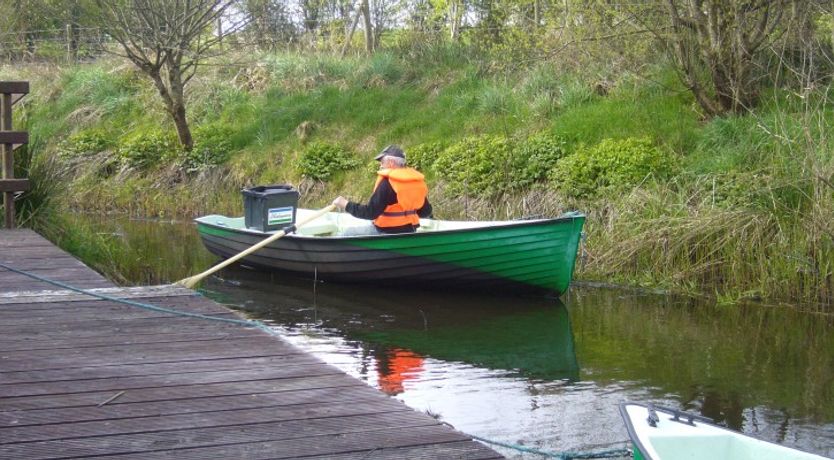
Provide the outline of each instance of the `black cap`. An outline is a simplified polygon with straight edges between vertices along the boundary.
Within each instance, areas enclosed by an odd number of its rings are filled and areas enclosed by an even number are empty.
[[[380,161],[384,156],[388,156],[397,157],[405,159],[405,154],[403,150],[397,145],[392,144],[386,147],[374,158],[376,161]]]

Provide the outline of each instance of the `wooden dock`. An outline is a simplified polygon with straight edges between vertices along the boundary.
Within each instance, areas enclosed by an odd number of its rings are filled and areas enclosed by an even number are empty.
[[[148,310],[72,292],[0,267],[0,459],[116,458],[121,459],[268,459],[291,458],[348,460],[405,459],[491,459],[503,457],[424,413],[419,413],[274,336],[255,328]],[[108,295],[195,313],[240,319],[235,313],[187,289],[171,287],[119,288],[30,230],[0,230],[0,264]]]

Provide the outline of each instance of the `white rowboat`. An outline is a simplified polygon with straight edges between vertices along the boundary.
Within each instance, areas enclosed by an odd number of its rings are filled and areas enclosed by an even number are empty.
[[[620,410],[633,445],[633,456],[635,460],[824,460],[824,457],[783,446],[751,437],[739,432],[716,425],[710,419],[692,414],[658,406],[627,402],[620,405]]]

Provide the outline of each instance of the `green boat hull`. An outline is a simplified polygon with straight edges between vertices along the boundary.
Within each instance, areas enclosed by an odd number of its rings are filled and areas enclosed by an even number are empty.
[[[323,280],[436,286],[442,288],[484,289],[546,291],[558,294],[565,292],[571,281],[582,228],[585,218],[581,213],[571,213],[559,218],[504,222],[488,226],[429,231],[398,235],[380,235],[355,237],[291,234],[277,240],[242,260],[241,264],[263,269],[288,271],[313,275]],[[197,219],[198,230],[207,249],[221,257],[230,257],[261,241],[271,234],[243,228],[242,220],[219,216],[205,216]]]

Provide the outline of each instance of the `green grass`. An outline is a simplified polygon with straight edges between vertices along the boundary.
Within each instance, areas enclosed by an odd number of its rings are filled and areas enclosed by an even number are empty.
[[[607,138],[622,138],[647,136],[678,153],[688,153],[694,148],[701,134],[701,127],[696,114],[692,109],[692,98],[676,84],[670,88],[660,86],[654,83],[647,83],[646,86],[637,86],[625,85],[621,88],[616,88],[606,97],[595,96],[581,104],[576,104],[560,111],[552,120],[552,131],[578,143],[592,144]]]

